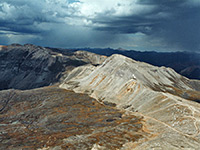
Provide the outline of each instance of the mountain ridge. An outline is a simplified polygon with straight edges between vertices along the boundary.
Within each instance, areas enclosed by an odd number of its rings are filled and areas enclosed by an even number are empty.
[[[187,138],[193,138],[197,141],[199,141],[200,116],[197,114],[200,113],[200,104],[195,102],[200,98],[200,80],[191,80],[176,73],[173,69],[164,67],[156,67],[143,62],[139,62],[118,54],[114,54],[106,59],[101,65],[87,71],[89,66],[83,66],[76,68],[69,74],[70,78],[67,77],[60,86],[61,88],[73,90],[77,93],[85,93],[98,100],[99,102],[113,105],[120,109],[143,115],[144,119],[146,120],[147,126],[154,124],[147,129],[157,133],[157,136],[151,140],[147,141],[135,148],[136,149],[148,149],[155,148],[157,144],[161,149],[175,149],[188,148],[191,146],[185,145],[179,141],[186,141]],[[160,142],[160,137],[162,140],[164,136],[164,141]],[[199,149],[200,145],[193,144],[198,147]],[[170,139],[173,134],[173,140]],[[166,129],[163,129],[163,124]]]
[[[137,81],[146,87],[147,87],[155,91],[162,92],[169,92],[169,93],[184,97],[185,95],[189,96],[187,98],[195,100],[196,96],[194,94],[194,98],[189,98],[190,96],[184,92],[188,91],[189,93],[192,92],[192,89],[199,91],[200,83],[198,80],[190,80],[176,73],[173,69],[164,67],[157,67],[150,65],[146,63],[136,61],[121,55],[115,54],[110,57],[104,61],[102,65],[96,67],[96,70],[92,71],[91,74],[86,76],[84,80],[81,75],[80,82],[80,87],[82,83],[86,82],[86,85],[82,85],[84,90],[91,86],[95,88],[101,84],[101,82],[105,82],[107,84],[102,86],[101,88],[107,87],[108,85],[107,83],[111,82],[112,86],[112,82],[116,82],[118,86],[114,85],[119,89],[120,85],[124,85],[126,82]],[[76,81],[74,82],[78,82],[78,77],[74,76],[74,77]],[[65,82],[69,81],[66,77]],[[79,68],[75,68],[75,72]],[[174,89],[169,90],[171,89],[169,88],[174,87]],[[115,81],[110,81],[112,78]],[[197,97],[199,97],[200,96],[198,93]],[[181,92],[180,89],[184,91]],[[176,88],[173,86],[176,85]],[[179,93],[177,92],[179,89]],[[90,85],[93,84],[94,82],[94,85]],[[170,91],[173,90],[175,91]]]
[[[83,52],[79,52],[71,53],[71,52],[63,54],[49,49],[34,45],[30,44],[21,45],[17,44],[13,44],[11,45],[2,47],[0,53],[0,82],[0,89],[10,89],[8,88],[24,89],[39,88],[37,87],[47,86],[51,84],[58,83],[64,72],[69,71],[75,67],[82,65],[88,64],[97,65],[103,61],[106,57],[98,55],[94,55],[90,53],[84,54]]]
[[[167,67],[157,67],[144,62],[137,61],[122,55],[116,54],[109,57],[98,55],[83,51],[65,51],[58,49],[50,49],[32,45],[21,45],[15,44],[7,47],[3,47],[0,51],[0,80],[5,84],[5,77],[10,78],[15,81],[9,82],[7,90],[0,90],[0,149],[25,149],[50,150],[79,149],[88,150],[86,149],[98,150],[113,149],[130,150],[134,149],[138,150],[159,149],[200,149],[200,104],[198,103],[200,99],[200,80],[192,80],[182,76],[172,69]],[[37,72],[34,68],[39,66],[41,72],[28,80],[29,85],[36,85],[27,87],[26,80],[18,78],[21,74],[27,73],[31,75]],[[56,81],[48,80],[45,85],[40,81],[38,85],[35,79],[43,77],[44,72]],[[17,79],[12,75],[17,70],[12,67],[19,65],[21,61],[20,67],[16,67],[20,74],[15,74]],[[13,82],[21,83],[20,87],[15,85],[9,84]],[[23,64],[29,67],[33,66],[33,69],[24,69]],[[55,61],[59,61],[59,66]],[[5,74],[8,76],[1,76]]]
[[[104,48],[78,48],[72,50],[83,50],[91,52],[98,54],[107,56],[111,56],[113,54],[120,54],[131,58],[135,60],[144,62],[157,66],[161,67],[162,66],[173,68],[174,70],[180,74],[185,76],[191,79],[200,79],[200,73],[199,69],[200,65],[200,54],[196,52],[165,52],[149,51],[145,51],[127,50],[123,50],[108,48],[102,49]],[[187,68],[189,69],[194,67],[196,67],[196,72],[185,70]],[[62,50],[65,51],[65,49]],[[67,49],[66,49],[67,51],[69,50]]]

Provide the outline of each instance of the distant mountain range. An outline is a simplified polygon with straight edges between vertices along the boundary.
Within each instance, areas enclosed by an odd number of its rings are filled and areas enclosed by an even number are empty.
[[[77,49],[73,49],[73,51],[80,50],[82,50],[98,54],[107,56],[111,56],[113,54],[120,54],[126,56],[135,60],[144,62],[157,66],[163,66],[172,68],[177,72],[191,79],[200,79],[200,55],[199,53],[191,52],[163,52],[147,51],[143,52],[132,50],[115,49],[107,48],[103,49],[97,48],[81,48]]]

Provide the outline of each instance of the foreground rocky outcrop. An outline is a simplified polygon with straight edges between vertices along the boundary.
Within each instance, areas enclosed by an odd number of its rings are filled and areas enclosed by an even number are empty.
[[[147,149],[198,149],[200,146],[200,138],[199,134],[200,122],[200,105],[193,102],[177,101],[174,100],[174,105],[169,99],[161,102],[156,105],[149,100],[144,108],[138,112],[134,112],[121,109],[117,109],[113,103],[104,102],[102,104],[85,94],[80,94],[55,87],[47,87],[38,89],[24,91],[8,90],[0,92],[0,145],[0,149],[16,150],[27,149],[36,149],[40,150],[51,149],[61,150],[70,149],[78,149],[85,150],[90,149],[94,150],[99,149],[124,149],[129,150],[136,149],[140,150]],[[164,104],[168,103],[167,108],[162,109]],[[147,111],[154,107],[153,112]]]
[[[77,94],[73,92],[53,87],[49,87],[26,91],[21,91],[9,90],[0,92],[0,105],[4,108],[0,113],[0,149],[10,150],[29,149],[82,149],[80,150],[89,149],[116,149],[124,147],[130,142],[140,142],[145,141],[153,135],[149,134],[146,130],[145,123],[142,116],[137,116],[133,114],[128,114],[124,111],[98,103],[96,100],[89,97],[85,94]],[[133,149],[136,146],[132,145]],[[4,100],[10,100],[7,102]],[[6,107],[2,106],[6,105]]]

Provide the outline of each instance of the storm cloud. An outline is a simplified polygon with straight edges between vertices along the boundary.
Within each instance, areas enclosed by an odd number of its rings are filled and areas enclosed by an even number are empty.
[[[39,0],[0,0],[0,44],[23,43],[31,43],[43,46],[66,47],[112,47],[114,48],[121,47],[129,49],[143,50],[174,51],[172,50],[196,51],[200,51],[200,0],[108,0]]]

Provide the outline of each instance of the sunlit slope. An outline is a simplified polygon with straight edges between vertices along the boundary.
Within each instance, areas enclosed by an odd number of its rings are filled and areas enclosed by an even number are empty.
[[[178,74],[172,69],[163,67],[159,68],[142,62],[138,62],[120,55],[113,55],[106,60],[103,64],[95,68],[91,68],[90,66],[84,66],[74,69],[71,73],[60,86],[64,88],[71,89],[79,93],[86,93],[97,99],[100,102],[105,103],[114,103],[119,108],[124,109],[129,112],[135,112],[144,115],[145,120],[147,120],[149,127],[148,129],[152,132],[157,132],[158,134],[155,139],[142,144],[141,148],[147,148],[151,145],[154,149],[157,142],[162,148],[176,148],[178,149],[184,147],[190,148],[191,147],[195,148],[199,147],[198,143],[200,139],[199,131],[200,125],[200,104],[192,101],[200,99],[200,90],[199,92],[200,82],[197,80],[190,80]],[[195,144],[192,146],[188,145],[192,140]],[[164,140],[160,142],[160,138]],[[172,145],[174,141],[176,144]]]

